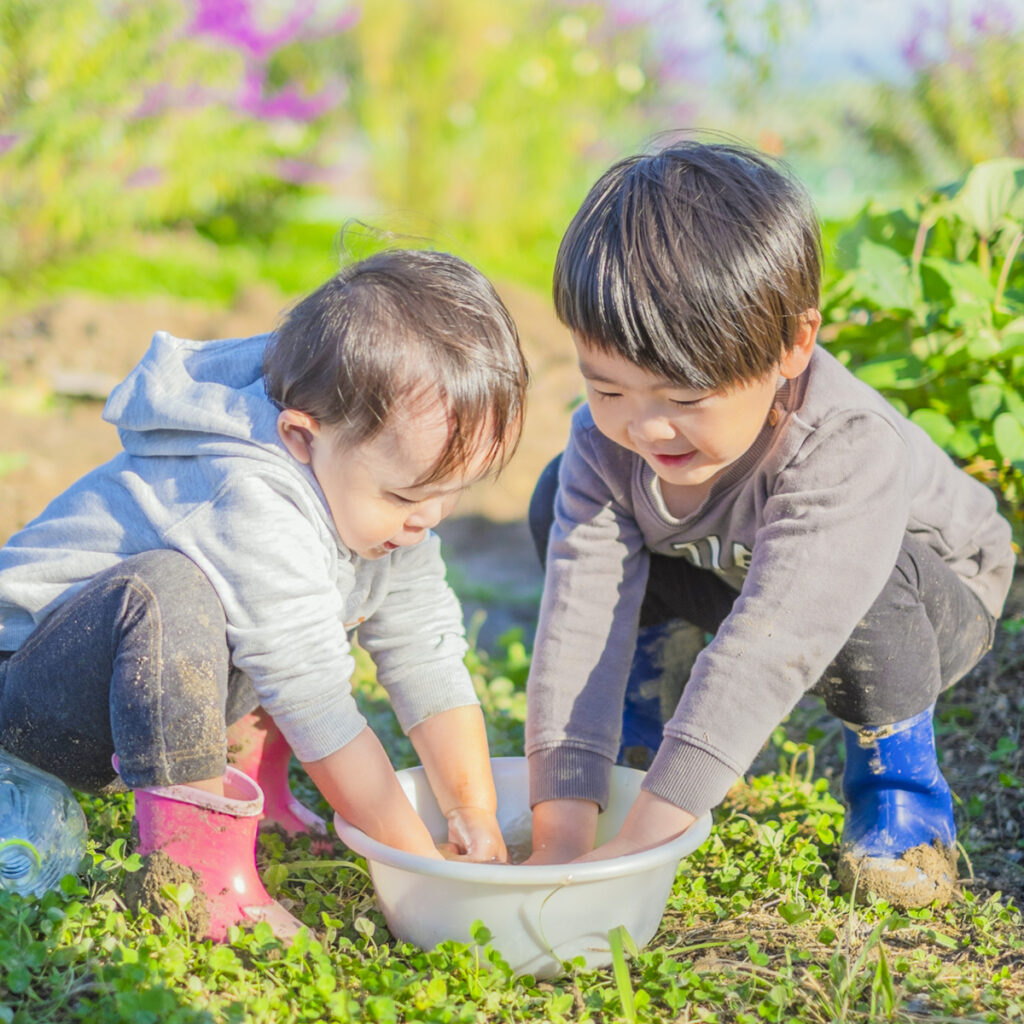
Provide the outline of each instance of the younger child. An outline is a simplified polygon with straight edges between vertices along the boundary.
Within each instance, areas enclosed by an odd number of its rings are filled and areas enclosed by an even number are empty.
[[[592,850],[596,815],[608,798],[609,773],[620,745],[624,700],[669,694],[666,721],[639,796],[618,835],[590,856],[612,857],[655,845],[677,834],[718,803],[804,693],[814,691],[843,723],[847,756],[842,788],[848,807],[840,867],[841,880],[908,906],[928,903],[956,883],[955,832],[950,791],[937,766],[931,715],[937,695],[969,671],[989,648],[1014,567],[1009,528],[988,489],[961,471],[923,432],[817,345],[820,233],[804,190],[769,159],[740,147],[688,142],[617,163],[593,186],[560,245],[554,280],[555,310],[572,332],[587,393],[558,468],[549,468],[535,493],[531,516],[538,545],[546,551],[546,581],[528,690],[527,746],[534,811],[534,862],[571,860]],[[672,647],[692,648],[693,629],[714,636],[692,662],[688,680],[672,677]]]
[[[401,788],[384,749],[353,702],[350,633],[356,631],[425,767],[458,853],[472,860],[505,860],[483,721],[463,658],[466,650],[460,607],[448,586],[433,527],[451,511],[461,491],[503,465],[519,441],[527,374],[513,321],[491,286],[475,269],[439,251],[387,251],[348,267],[295,306],[272,335],[206,342],[183,341],[159,332],[142,361],[110,397],[104,416],[118,427],[124,451],[65,491],[0,550],[0,745],[84,791],[96,791],[119,778],[134,791],[139,848],[151,864],[183,868],[208,907],[207,937],[223,939],[231,925],[266,919],[286,939],[299,923],[268,895],[255,871],[254,844],[264,785],[273,793],[265,822],[296,831],[323,831],[318,818],[291,798],[286,775],[292,750],[333,809],[378,841],[426,856],[441,856]],[[225,764],[229,746],[245,771]]]

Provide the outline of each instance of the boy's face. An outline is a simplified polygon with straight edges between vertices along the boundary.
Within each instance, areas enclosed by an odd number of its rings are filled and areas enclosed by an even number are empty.
[[[586,388],[588,401],[597,428],[612,441],[641,456],[665,485],[678,488],[699,488],[706,485],[750,448],[763,426],[772,404],[782,370],[728,389],[704,392],[694,391],[653,374],[619,355],[604,352],[573,335]]]
[[[479,450],[468,467],[445,480],[424,484],[419,483],[434,467],[448,441],[449,426],[445,408],[438,401],[409,412],[394,412],[381,432],[369,441],[356,445],[346,444],[338,427],[322,427],[305,414],[286,409],[279,415],[278,430],[287,448],[300,461],[310,466],[325,496],[338,533],[345,546],[360,557],[375,560],[397,549],[419,543],[431,529],[452,511],[462,491],[485,475],[486,452]]]

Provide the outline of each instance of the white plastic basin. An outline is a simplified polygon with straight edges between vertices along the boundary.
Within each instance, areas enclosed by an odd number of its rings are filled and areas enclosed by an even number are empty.
[[[703,844],[711,831],[710,813],[693,824],[682,836],[651,850],[615,859],[574,865],[505,865],[433,860],[384,846],[335,814],[335,826],[341,841],[366,859],[380,907],[393,936],[428,950],[446,939],[470,943],[473,922],[482,921],[492,934],[492,944],[516,973],[545,978],[560,974],[562,962],[582,955],[590,969],[611,963],[608,932],[622,924],[639,948],[651,940],[658,927],[674,881],[678,862]],[[526,758],[494,758],[492,763],[498,798],[498,819],[507,844],[529,844],[531,829]],[[640,788],[643,772],[617,765],[613,768],[609,806],[599,817],[597,841],[602,842],[616,834]],[[437,805],[422,767],[398,772],[403,787],[436,841],[447,840],[447,824]]]

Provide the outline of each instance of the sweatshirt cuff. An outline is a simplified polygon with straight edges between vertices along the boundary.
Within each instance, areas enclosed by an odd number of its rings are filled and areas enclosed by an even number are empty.
[[[535,751],[528,755],[530,783],[530,808],[541,802],[555,799],[579,799],[592,801],[598,804],[599,810],[603,812],[608,804],[612,761],[603,755],[574,746],[564,745]]]
[[[642,783],[643,789],[698,817],[720,803],[742,773],[726,764],[704,749],[666,735]]]
[[[299,762],[315,762],[339,750],[358,736],[368,726],[365,717],[354,709],[354,703],[347,707],[325,709],[320,713],[313,715],[307,710],[276,712],[267,707],[275,723],[284,735]]]
[[[406,736],[412,728],[434,715],[456,708],[480,703],[469,673],[461,661],[455,666],[450,665],[426,666],[417,671],[415,678],[398,685],[383,683],[401,729]]]

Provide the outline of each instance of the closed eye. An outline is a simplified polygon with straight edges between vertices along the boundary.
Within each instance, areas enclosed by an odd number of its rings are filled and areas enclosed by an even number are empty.
[[[401,505],[413,505],[418,504],[416,500],[409,498],[393,492],[387,492],[386,497],[390,500]]]

